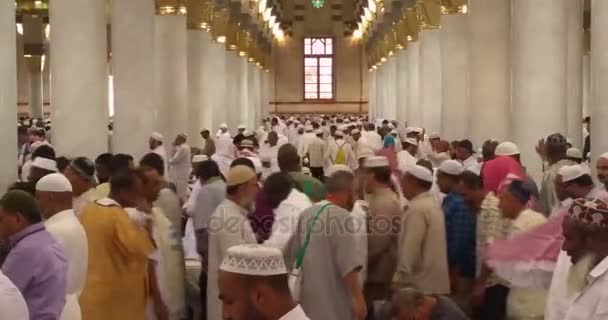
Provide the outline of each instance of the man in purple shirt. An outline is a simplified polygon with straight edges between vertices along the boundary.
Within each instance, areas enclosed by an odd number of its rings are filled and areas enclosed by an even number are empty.
[[[10,248],[9,253],[2,267],[2,271],[15,285],[21,292],[27,304],[31,320],[55,320],[60,319],[65,303],[65,296],[67,284],[67,261],[58,242],[46,230],[41,222],[41,216],[35,200],[32,196],[22,191],[9,191],[0,200],[0,236],[8,241]]]

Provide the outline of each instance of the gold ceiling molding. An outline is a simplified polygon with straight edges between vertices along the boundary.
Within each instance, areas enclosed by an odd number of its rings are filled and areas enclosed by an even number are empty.
[[[219,43],[225,43],[226,41],[227,32],[229,21],[229,9],[223,8],[218,10],[214,10],[213,14],[213,18],[211,24],[211,31],[213,38],[213,40]]]
[[[396,48],[399,49],[406,49],[408,41],[408,36],[407,38],[408,32],[407,23],[405,19],[401,19],[395,26],[393,30],[396,40]]]
[[[419,30],[428,29],[436,29],[440,28],[440,23],[441,11],[442,5],[441,0],[417,0],[416,5],[416,9],[419,26]]]
[[[235,51],[238,49],[237,42],[238,38],[237,37],[239,31],[239,27],[238,24],[234,23],[235,22],[230,21],[227,27],[226,32],[226,49],[230,51]]]
[[[406,8],[404,14],[407,27],[407,37],[408,41],[413,42],[418,41],[419,35],[419,25],[417,11],[415,7]]]
[[[187,15],[187,25],[188,29],[195,30],[209,30],[210,28],[213,17],[213,0],[188,0]]]
[[[441,0],[441,13],[445,15],[450,14],[464,14],[468,12],[468,0]]]
[[[157,15],[186,15],[187,13],[186,0],[155,0],[155,7]]]

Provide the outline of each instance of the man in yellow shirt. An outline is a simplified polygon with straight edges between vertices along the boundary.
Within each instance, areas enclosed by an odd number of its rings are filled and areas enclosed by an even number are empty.
[[[141,214],[142,211],[147,213],[151,212],[151,206],[144,201],[142,179],[138,172],[125,170],[113,175],[110,182],[111,192],[109,197],[100,200],[84,209],[80,218],[88,238],[89,258],[87,278],[84,290],[80,298],[83,320],[130,319],[144,319],[148,292],[148,256],[156,249],[150,235],[151,221],[148,214]],[[140,215],[141,226],[135,225],[125,208],[137,207]]]

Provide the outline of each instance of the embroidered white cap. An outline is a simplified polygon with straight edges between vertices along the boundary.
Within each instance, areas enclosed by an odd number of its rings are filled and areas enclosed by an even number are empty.
[[[365,158],[365,159],[363,164],[365,168],[369,168],[388,167],[389,163],[387,157],[381,156],[372,156]]]
[[[410,144],[416,146],[418,146],[418,143],[416,139],[412,138],[406,138],[404,141],[404,143]]]
[[[45,176],[38,181],[35,187],[37,191],[50,192],[62,193],[63,192],[72,192],[72,186],[68,179],[62,174],[58,173],[54,173]]]
[[[231,273],[254,276],[269,276],[287,274],[287,269],[285,266],[283,256],[280,249],[257,244],[247,244],[234,246],[229,248],[220,266],[220,270]]]
[[[464,170],[463,165],[459,162],[455,160],[446,160],[441,163],[441,164],[438,169],[440,171],[446,174],[457,176],[461,174]]]
[[[495,155],[498,156],[511,156],[515,155],[520,154],[520,151],[518,147],[515,143],[508,141],[500,143],[496,148],[495,151]]]
[[[427,168],[420,165],[414,165],[407,168],[407,174],[409,174],[421,180],[433,183],[433,173],[428,169]]]
[[[583,159],[583,156],[581,151],[579,150],[581,149],[576,148],[572,147],[574,148],[569,148],[566,152],[567,157],[577,159]]]
[[[164,138],[162,134],[158,132],[153,132],[150,137],[155,140],[161,142],[163,142],[163,138]]]
[[[335,164],[331,166],[326,170],[325,175],[327,177],[331,177],[336,173],[342,171],[348,172],[352,173],[353,172],[350,167],[347,166],[342,164]]]
[[[562,176],[562,181],[565,182],[569,182],[574,180],[584,175],[591,175],[589,170],[586,166],[582,166],[577,164],[575,165],[565,166],[561,167],[558,171],[558,175]]]
[[[32,167],[35,167],[46,170],[56,172],[58,171],[56,163],[56,161],[54,160],[49,159],[41,157],[37,157],[33,160],[32,165]]]

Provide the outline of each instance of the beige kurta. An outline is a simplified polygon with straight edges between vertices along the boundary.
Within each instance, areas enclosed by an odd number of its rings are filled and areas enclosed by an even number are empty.
[[[245,244],[255,244],[257,241],[247,218],[248,212],[229,199],[225,199],[218,207],[213,214],[209,223],[209,253],[208,272],[207,295],[207,306],[208,310],[207,317],[208,320],[222,320],[221,313],[222,305],[219,299],[218,277],[219,269],[224,256],[229,248],[236,245]]]
[[[450,290],[448,270],[446,236],[444,216],[440,205],[431,193],[425,192],[411,199],[402,221],[398,245],[398,262],[393,281],[402,284],[412,284],[426,294],[449,294]]]

